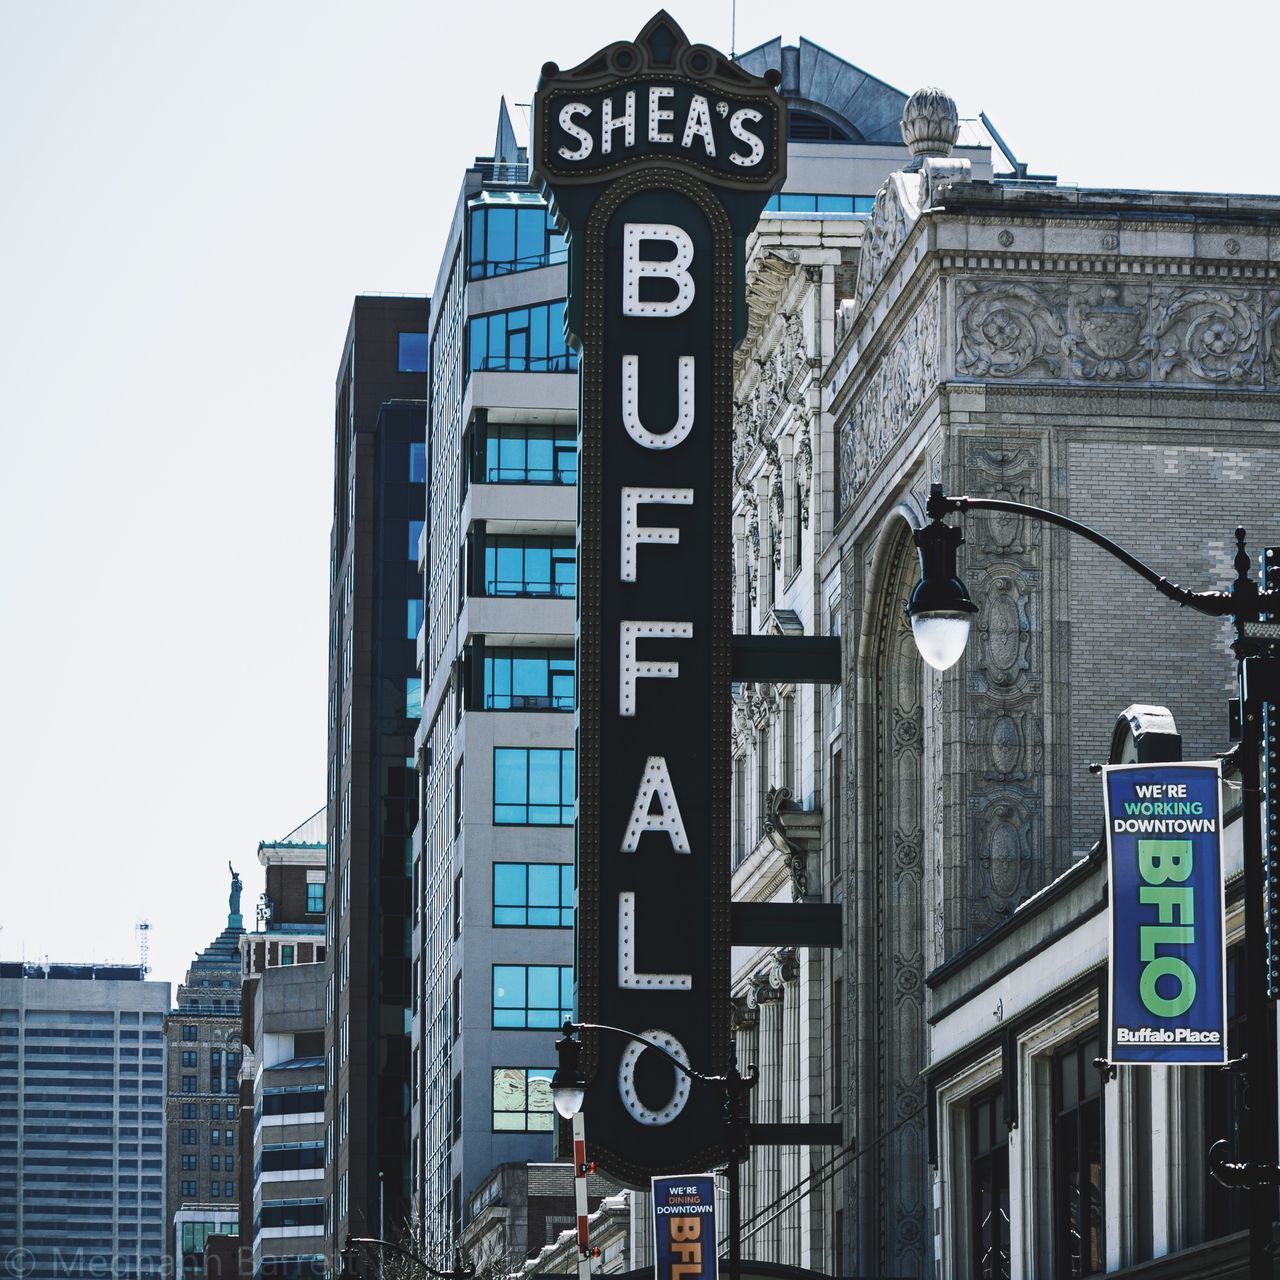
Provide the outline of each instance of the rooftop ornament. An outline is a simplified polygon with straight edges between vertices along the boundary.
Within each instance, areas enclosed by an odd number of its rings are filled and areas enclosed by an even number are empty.
[[[934,87],[924,87],[912,94],[904,109],[901,124],[902,138],[914,157],[908,169],[919,169],[925,157],[949,157],[959,136],[959,116],[955,100],[941,89]]]

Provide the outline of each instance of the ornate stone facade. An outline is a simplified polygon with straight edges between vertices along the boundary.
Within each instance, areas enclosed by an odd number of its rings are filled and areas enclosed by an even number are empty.
[[[850,1169],[848,1270],[854,1274],[967,1275],[956,1237],[935,1211],[956,1172],[932,1171],[925,1080],[940,1055],[933,1032],[968,963],[980,985],[986,940],[1014,927],[1035,895],[1070,869],[1098,836],[1097,789],[1084,764],[1105,755],[1111,721],[1129,701],[1165,702],[1186,728],[1186,758],[1204,757],[1225,746],[1222,727],[1200,717],[1227,694],[1224,656],[1156,598],[1121,612],[1115,603],[1143,590],[1088,545],[1023,518],[974,512],[965,516],[960,571],[978,608],[965,658],[943,676],[922,669],[902,609],[918,574],[909,531],[922,525],[929,486],[1041,505],[1094,522],[1177,579],[1214,587],[1230,578],[1228,501],[1238,501],[1264,544],[1280,535],[1274,499],[1280,400],[1280,200],[1237,199],[1071,192],[1045,186],[976,182],[928,157],[916,171],[893,175],[877,198],[851,299],[843,309],[821,403],[836,427],[836,536],[845,606],[845,868],[849,1129],[876,1145]],[[1108,1268],[1140,1259],[1127,1235],[1109,1252]],[[1002,1005],[975,1037],[997,1034]]]

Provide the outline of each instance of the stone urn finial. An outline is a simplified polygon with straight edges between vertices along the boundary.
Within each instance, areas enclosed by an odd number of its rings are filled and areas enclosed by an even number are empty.
[[[959,118],[955,100],[939,88],[925,87],[912,94],[904,109],[901,124],[902,136],[915,161],[912,167],[917,167],[925,156],[947,157],[951,154],[959,133]]]

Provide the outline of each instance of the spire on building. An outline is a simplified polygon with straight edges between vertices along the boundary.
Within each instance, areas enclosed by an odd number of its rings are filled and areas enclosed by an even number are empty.
[[[514,164],[523,162],[526,158],[525,150],[519,146],[504,95],[500,102],[493,158],[494,164]]]

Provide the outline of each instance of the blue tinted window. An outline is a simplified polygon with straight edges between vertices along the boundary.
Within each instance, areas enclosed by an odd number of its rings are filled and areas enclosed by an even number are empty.
[[[488,596],[552,596],[572,599],[576,594],[576,552],[573,538],[538,535],[495,535],[487,540],[485,546],[485,580],[484,593]]]
[[[541,749],[496,747],[494,751],[494,823],[504,825],[573,825],[575,779],[573,749]]]
[[[573,710],[575,673],[573,651],[514,648],[485,649],[484,662],[484,708],[490,710]]]
[[[406,680],[405,716],[411,719],[420,720],[422,712],[422,683],[420,678],[412,677]]]
[[[573,971],[571,966],[537,965],[493,965],[493,1028],[505,1029],[557,1028],[573,1014]]]
[[[424,615],[424,601],[420,599],[410,599],[407,603],[407,638],[415,639],[422,626]]]
[[[569,928],[573,926],[573,866],[566,864],[495,863],[493,877],[493,925],[501,927]]]
[[[545,426],[518,424],[490,425],[485,441],[485,481],[491,483],[575,484],[577,478],[576,430],[573,426]]]
[[[408,532],[408,558],[416,563],[418,557],[418,550],[419,542],[425,522],[421,520],[410,520]]]
[[[401,373],[426,373],[428,365],[428,339],[426,333],[403,332],[399,334],[398,368]]]
[[[474,206],[470,211],[468,245],[468,277],[473,280],[508,274],[564,262],[568,259],[566,243],[555,227],[548,211],[543,205],[524,202],[505,205],[490,204]]]
[[[410,443],[409,477],[410,483],[425,483],[426,477],[426,444],[421,442]]]
[[[306,910],[308,914],[324,914],[324,883],[307,883],[307,901]]]
[[[765,213],[815,213],[830,215],[870,214],[874,205],[874,197],[821,193],[784,192],[771,197],[764,207]]]
[[[571,372],[577,369],[577,355],[569,350],[564,333],[564,302],[560,301],[544,305],[472,317],[468,325],[469,370],[524,372]]]

